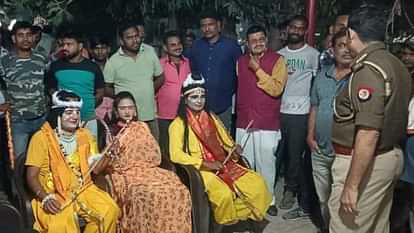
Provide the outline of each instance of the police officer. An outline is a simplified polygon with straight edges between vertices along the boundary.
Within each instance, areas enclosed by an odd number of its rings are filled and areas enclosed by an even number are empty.
[[[392,200],[394,185],[401,173],[403,163],[402,152],[398,145],[399,141],[404,135],[407,122],[408,106],[411,89],[411,81],[408,71],[400,61],[386,50],[383,42],[385,33],[386,13],[382,10],[374,6],[364,6],[352,12],[349,19],[347,46],[356,56],[352,67],[352,73],[343,89],[339,91],[334,104],[335,119],[333,125],[332,140],[336,156],[332,168],[333,184],[329,204],[329,209],[331,214],[330,233],[389,233],[389,216]]]

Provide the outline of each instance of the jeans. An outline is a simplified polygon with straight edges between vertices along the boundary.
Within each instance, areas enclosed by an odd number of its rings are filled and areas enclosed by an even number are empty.
[[[6,190],[6,185],[4,184],[8,184],[10,180],[8,176],[7,175],[8,156],[7,145],[7,137],[6,132],[5,119],[4,118],[0,116],[0,154],[2,155],[0,159],[0,192],[5,192]]]
[[[409,196],[409,210],[410,208],[409,215],[409,220],[410,232],[413,233],[414,233],[414,184],[410,183],[408,188]]]
[[[12,130],[12,136],[15,155],[18,156],[22,155],[26,151],[29,141],[30,137],[37,131],[38,131],[45,121],[46,117],[46,115],[41,116],[41,117],[33,119],[26,119],[12,120],[11,124]]]
[[[297,193],[299,205],[305,212],[310,212],[311,208],[312,189],[313,185],[311,160],[308,148],[306,144],[307,128],[308,115],[281,114],[281,118],[282,146],[281,150],[282,150],[283,161],[285,165],[285,179],[286,185],[285,190]]]
[[[330,218],[328,206],[329,197],[331,192],[332,178],[331,170],[332,164],[334,160],[334,155],[329,156],[329,155],[313,152],[311,157],[312,161],[313,175],[314,182],[320,205],[321,213],[323,222],[322,225],[324,229],[329,229],[329,220]]]

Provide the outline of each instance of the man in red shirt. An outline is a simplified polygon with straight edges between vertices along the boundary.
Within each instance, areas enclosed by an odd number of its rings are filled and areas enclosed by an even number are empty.
[[[164,158],[169,158],[168,151],[168,129],[171,122],[176,116],[178,107],[180,100],[181,88],[184,81],[190,73],[190,67],[189,60],[182,55],[183,47],[179,34],[175,31],[170,31],[165,34],[163,41],[163,48],[166,54],[167,55],[160,59],[160,63],[164,71],[165,79],[164,83],[156,94],[157,106],[157,112],[159,125],[160,137],[159,142]]]

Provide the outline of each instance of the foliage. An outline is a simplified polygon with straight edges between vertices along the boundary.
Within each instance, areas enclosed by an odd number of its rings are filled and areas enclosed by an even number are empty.
[[[289,0],[167,0],[82,0],[0,0],[0,4],[5,12],[12,16],[23,11],[30,11],[28,17],[32,17],[36,15],[41,15],[56,25],[65,20],[70,20],[78,13],[84,11],[82,5],[94,2],[93,6],[96,8],[101,8],[117,22],[127,19],[144,19],[169,17],[179,15],[185,12],[190,14],[195,18],[199,12],[208,8],[213,8],[219,11],[225,16],[233,18],[243,18],[263,24],[272,24],[278,22],[289,14],[289,10],[283,10]],[[292,2],[299,2],[297,0]],[[291,11],[296,9],[290,9]]]
[[[76,0],[35,0],[37,1],[29,0],[1,0],[0,4],[2,8],[8,15],[9,19],[13,18],[17,18],[23,20],[31,21],[34,16],[40,15],[48,19],[51,23],[56,25],[60,23],[65,20],[69,20],[73,18],[73,17],[69,10],[69,6]]]

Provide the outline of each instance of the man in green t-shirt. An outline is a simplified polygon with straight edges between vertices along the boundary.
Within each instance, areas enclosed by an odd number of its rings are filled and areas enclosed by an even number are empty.
[[[140,35],[135,23],[130,22],[119,26],[119,34],[121,47],[108,61],[105,66],[104,73],[106,92],[107,96],[112,96],[122,91],[128,91],[133,95],[137,103],[138,117],[141,121],[147,122],[154,136],[158,139],[158,128],[155,116],[156,111],[155,98],[155,93],[161,86],[164,81],[163,71],[158,58],[153,47],[143,43]]]

